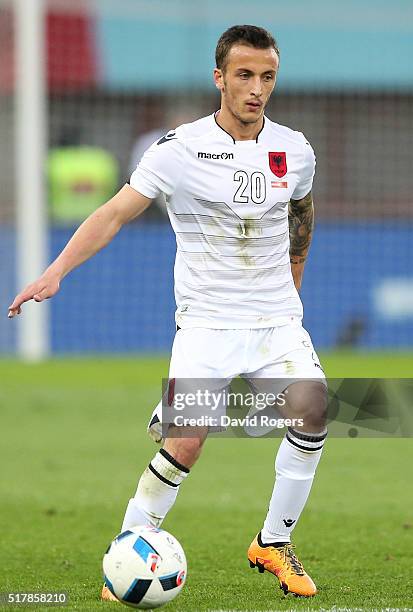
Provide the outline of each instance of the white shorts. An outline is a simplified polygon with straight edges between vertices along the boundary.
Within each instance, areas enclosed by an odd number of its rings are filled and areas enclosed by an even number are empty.
[[[321,381],[325,385],[325,376],[309,335],[299,321],[277,327],[252,329],[223,329],[195,328],[179,329],[175,336],[170,363],[169,378],[176,381],[203,380],[208,379],[209,389],[217,390],[227,388],[233,379],[240,376],[257,389],[257,379],[264,379],[271,382],[271,388],[275,393],[282,392],[286,388],[285,379]],[[148,425],[148,433],[157,442],[161,442],[163,426],[171,422],[164,413],[162,399],[154,410]]]

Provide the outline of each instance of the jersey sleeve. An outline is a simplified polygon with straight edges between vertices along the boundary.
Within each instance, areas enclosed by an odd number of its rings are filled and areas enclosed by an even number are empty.
[[[162,193],[169,197],[174,192],[182,176],[185,164],[185,149],[183,138],[176,131],[172,131],[161,138],[154,143],[147,149],[137,167],[130,177],[130,186],[145,196],[152,199],[156,198]]]
[[[316,162],[315,155],[313,149],[303,135],[303,145],[304,149],[303,164],[300,174],[300,179],[291,197],[293,200],[299,200],[308,194],[312,188]]]

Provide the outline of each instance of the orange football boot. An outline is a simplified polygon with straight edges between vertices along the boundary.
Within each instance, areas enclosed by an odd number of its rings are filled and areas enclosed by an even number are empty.
[[[115,597],[106,584],[104,584],[102,588],[101,597],[101,601],[106,601],[119,602],[119,600]]]
[[[313,596],[318,592],[312,578],[305,571],[302,564],[295,554],[293,545],[289,543],[279,547],[276,547],[271,544],[264,545],[261,540],[260,534],[258,534],[251,544],[248,550],[248,557],[251,568],[258,567],[259,572],[262,573],[266,570],[272,573],[278,578],[281,588],[285,594],[292,593],[296,596],[308,597]]]

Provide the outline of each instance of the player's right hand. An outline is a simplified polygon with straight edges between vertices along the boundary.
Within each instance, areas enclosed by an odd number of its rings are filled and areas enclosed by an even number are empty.
[[[8,317],[12,318],[21,313],[21,305],[32,299],[37,302],[41,302],[44,300],[54,296],[58,291],[60,287],[60,280],[54,276],[49,275],[46,273],[37,280],[29,285],[21,292],[17,295],[8,309]]]

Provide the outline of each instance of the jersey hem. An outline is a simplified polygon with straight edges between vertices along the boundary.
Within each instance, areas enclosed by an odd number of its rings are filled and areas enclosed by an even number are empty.
[[[185,317],[176,312],[175,319],[176,325],[181,329],[201,328],[214,329],[257,329],[279,327],[286,325],[297,324],[302,325],[302,315],[271,317],[266,316],[258,317],[250,317],[242,321],[234,319],[223,320],[222,317],[215,319],[204,317]]]

